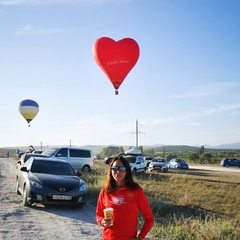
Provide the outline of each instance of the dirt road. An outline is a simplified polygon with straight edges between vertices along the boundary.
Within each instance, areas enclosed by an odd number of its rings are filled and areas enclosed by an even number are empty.
[[[230,168],[219,166],[220,167],[214,166],[198,165],[191,165],[190,164],[189,169],[197,169],[210,171],[214,171],[223,172],[223,171],[228,172],[235,172],[240,173],[240,168],[236,167],[228,167]]]
[[[84,240],[96,240],[100,239],[101,229],[95,222],[95,209],[92,205],[88,204],[81,209],[74,209],[70,207],[60,206],[45,207],[41,205],[39,205],[32,207],[22,207],[22,199],[21,195],[17,195],[15,191],[15,160],[8,158],[0,158],[0,235],[0,239],[3,240],[51,240],[77,240],[75,239]]]

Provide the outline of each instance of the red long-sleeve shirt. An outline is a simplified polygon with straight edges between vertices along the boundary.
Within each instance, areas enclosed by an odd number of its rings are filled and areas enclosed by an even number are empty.
[[[137,190],[131,191],[126,187],[118,189],[108,194],[106,193],[105,189],[102,189],[99,195],[96,212],[96,220],[99,225],[101,225],[101,222],[104,217],[103,210],[106,208],[110,207],[114,209],[114,221],[113,226],[108,227],[104,227],[102,233],[102,238],[108,240],[129,240],[137,236],[138,218],[140,211],[144,219],[144,223],[139,234],[143,239],[148,233],[152,227],[154,222],[154,216],[150,207],[148,200],[141,187],[138,185]]]

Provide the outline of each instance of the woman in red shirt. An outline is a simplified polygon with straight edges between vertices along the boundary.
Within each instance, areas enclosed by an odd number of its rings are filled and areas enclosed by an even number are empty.
[[[104,240],[143,240],[153,226],[154,221],[154,217],[147,198],[140,185],[134,182],[129,164],[127,160],[123,157],[119,156],[113,159],[109,166],[105,188],[102,189],[99,195],[96,212],[96,220],[99,225],[103,227],[102,236]],[[106,208],[114,208],[114,218],[113,225],[110,225],[109,219],[105,218],[103,210]],[[139,212],[141,212],[144,219],[144,223],[139,233],[137,233]]]

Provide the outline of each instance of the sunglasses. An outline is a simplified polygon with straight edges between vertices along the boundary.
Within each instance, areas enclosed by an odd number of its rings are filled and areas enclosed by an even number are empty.
[[[113,170],[115,172],[120,171],[121,172],[125,172],[126,171],[126,167],[124,166],[114,166],[110,168],[112,169],[110,170]]]

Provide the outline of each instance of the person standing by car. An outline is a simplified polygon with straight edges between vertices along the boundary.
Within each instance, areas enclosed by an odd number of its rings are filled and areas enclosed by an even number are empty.
[[[20,151],[18,150],[20,149],[16,149],[16,155],[18,159],[19,157]]]
[[[99,225],[103,227],[102,234],[102,238],[105,240],[143,240],[151,229],[154,223],[154,216],[153,214],[147,198],[140,185],[134,182],[128,161],[124,157],[118,156],[111,161],[108,171],[105,187],[100,192],[97,204],[96,213],[96,220]],[[109,219],[105,218],[103,210],[106,208],[113,208],[114,212],[113,216],[113,225],[110,226]],[[139,233],[137,233],[139,210],[144,218],[144,222]]]
[[[32,144],[31,146],[30,144],[29,149],[29,153],[32,153],[35,149]]]

